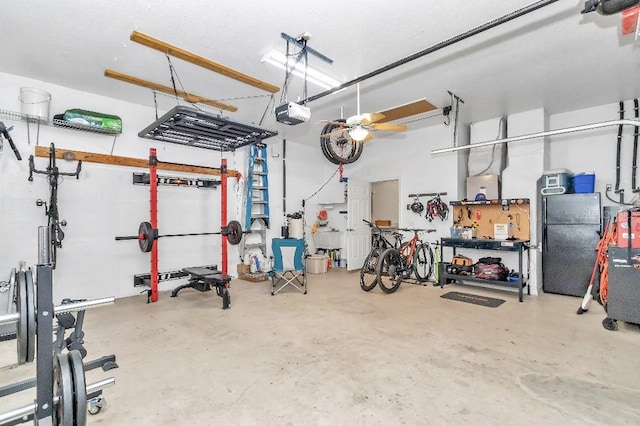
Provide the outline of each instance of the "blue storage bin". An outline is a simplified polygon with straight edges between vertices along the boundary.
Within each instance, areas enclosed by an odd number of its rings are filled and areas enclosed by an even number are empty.
[[[573,177],[574,191],[576,193],[595,193],[595,172],[584,172],[577,174]]]

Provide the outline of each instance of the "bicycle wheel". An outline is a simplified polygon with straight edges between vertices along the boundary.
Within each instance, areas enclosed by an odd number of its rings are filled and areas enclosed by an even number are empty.
[[[373,289],[377,284],[377,280],[376,267],[380,258],[381,250],[380,248],[373,248],[365,260],[360,272],[360,284],[361,288],[365,291],[369,291]]]
[[[339,119],[332,123],[325,125],[321,132],[320,141],[322,152],[329,161],[335,164],[349,164],[354,162],[360,157],[363,147],[363,142],[354,141],[349,137],[347,129],[341,125],[335,123],[341,123],[345,121],[344,119]]]
[[[433,271],[434,260],[433,259],[433,253],[430,246],[427,244],[422,243],[418,243],[414,252],[413,259],[413,264],[417,280],[421,282],[427,281],[431,275]]]
[[[402,264],[402,259],[399,251],[392,248],[384,251],[381,256],[376,268],[377,281],[382,291],[388,294],[395,292],[402,282],[402,273],[403,269]]]

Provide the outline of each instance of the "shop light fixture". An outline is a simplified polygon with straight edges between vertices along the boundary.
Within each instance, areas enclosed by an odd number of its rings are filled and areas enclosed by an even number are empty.
[[[292,74],[303,79],[304,79],[305,67],[303,62],[299,61],[296,64],[294,57],[289,58],[287,68],[287,59],[284,53],[282,53],[275,49],[273,49],[266,54],[262,59],[263,63],[267,63],[286,71],[291,70]],[[324,73],[311,66],[307,66],[306,72],[307,76],[307,81],[328,90],[340,86],[340,82]]]

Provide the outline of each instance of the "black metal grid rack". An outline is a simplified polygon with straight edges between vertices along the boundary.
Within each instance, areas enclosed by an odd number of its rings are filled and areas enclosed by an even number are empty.
[[[139,137],[207,149],[222,151],[231,151],[246,145],[260,142],[267,138],[277,135],[277,131],[261,127],[255,124],[242,122],[219,114],[215,114],[183,106],[176,106],[138,134]]]

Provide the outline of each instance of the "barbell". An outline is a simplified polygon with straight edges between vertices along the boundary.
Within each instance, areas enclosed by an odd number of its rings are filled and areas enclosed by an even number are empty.
[[[230,221],[227,226],[222,227],[221,231],[217,232],[190,233],[158,235],[158,229],[154,229],[150,222],[142,222],[140,223],[137,236],[125,236],[115,237],[115,241],[130,240],[138,240],[140,250],[144,253],[150,252],[153,247],[154,241],[160,238],[190,236],[213,235],[222,235],[227,237],[227,241],[232,245],[236,245],[241,242],[243,234],[247,233],[251,233],[251,230],[243,231],[241,224],[237,221]]]
[[[18,364],[22,364],[33,361],[35,353],[37,309],[33,277],[31,269],[24,271],[17,271],[15,280],[16,286],[15,293],[17,312],[0,316],[0,325],[8,324],[17,323],[16,332],[18,360]],[[113,304],[115,300],[114,296],[105,298],[81,301],[55,306],[53,310],[55,315]]]

